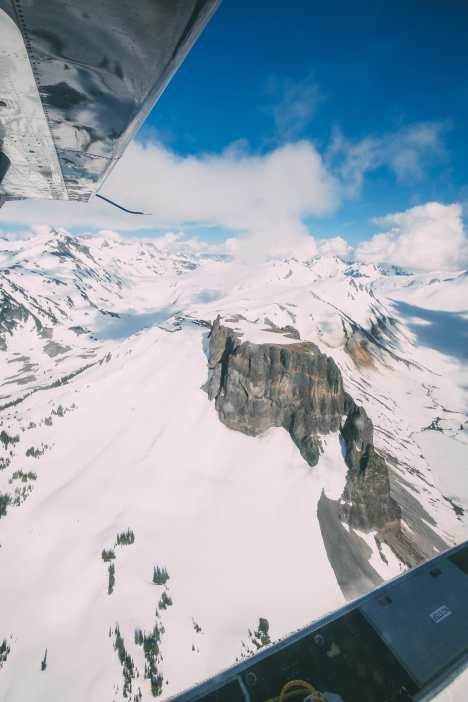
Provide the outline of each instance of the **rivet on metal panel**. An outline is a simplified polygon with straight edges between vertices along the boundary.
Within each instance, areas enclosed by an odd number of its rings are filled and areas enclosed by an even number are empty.
[[[391,602],[393,601],[391,597],[387,595],[383,596],[384,597],[379,598],[378,602],[382,607],[386,607],[393,603]]]
[[[316,646],[323,647],[325,643],[325,640],[323,635],[321,634],[316,634],[313,639]]]
[[[247,684],[248,684],[250,688],[255,686],[257,682],[257,678],[255,673],[251,671],[249,671],[246,675],[245,679]]]

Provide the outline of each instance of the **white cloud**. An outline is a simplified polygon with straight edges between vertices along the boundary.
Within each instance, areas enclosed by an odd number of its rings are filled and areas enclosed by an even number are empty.
[[[316,240],[317,249],[319,254],[323,256],[339,256],[340,258],[347,259],[351,257],[354,248],[344,239],[340,236],[330,238]]]
[[[16,223],[39,225],[126,230],[186,227],[193,223],[212,225],[247,234],[245,245],[257,254],[311,244],[312,240],[302,218],[334,211],[338,204],[338,184],[326,168],[318,152],[310,142],[302,141],[283,146],[263,155],[251,155],[239,143],[218,155],[180,157],[161,145],[132,143],[106,182],[102,192],[123,205],[151,213],[151,216],[130,216],[96,199],[87,204],[70,202],[26,201],[7,203],[0,212],[0,224]]]
[[[442,138],[444,125],[437,123],[416,123],[394,132],[376,136],[369,136],[361,140],[353,141],[344,137],[340,130],[335,130],[331,145],[327,153],[327,161],[329,168],[339,175],[342,182],[345,195],[355,196],[360,192],[365,174],[383,167],[389,168],[400,182],[410,182],[424,178],[428,166],[446,156]]]
[[[143,241],[150,242],[167,253],[176,254],[197,255],[212,254],[230,254],[231,252],[226,242],[214,244],[206,241],[198,236],[189,236],[183,231],[177,232],[168,232],[161,236],[143,239]],[[238,241],[235,237],[234,241]]]
[[[6,204],[0,211],[0,231],[11,225],[30,228],[37,233],[49,231],[49,227],[86,230],[129,231],[146,230],[150,236],[162,231],[189,231],[195,226],[199,230],[210,227],[221,229],[230,237],[224,249],[242,258],[259,259],[271,256],[312,256],[319,252],[348,257],[351,249],[341,237],[316,242],[305,224],[306,218],[334,213],[344,197],[358,194],[365,174],[386,164],[399,179],[423,177],[426,163],[443,156],[442,125],[429,123],[412,125],[395,133],[369,137],[354,143],[337,131],[324,159],[312,143],[306,140],[287,144],[260,155],[249,152],[246,142],[234,142],[223,153],[181,157],[157,142],[131,144],[105,184],[102,193],[127,207],[152,213],[147,216],[128,215],[95,198],[88,203],[28,200]],[[296,129],[314,113],[314,84],[310,80],[304,98],[309,107],[299,105],[300,96],[292,87],[282,92],[291,98],[291,115],[278,111],[277,119]],[[380,240],[375,238],[360,249],[369,256]],[[191,250],[204,248],[206,244],[196,237],[189,237]]]
[[[139,241],[150,242],[168,253],[201,256],[208,254],[226,254],[242,261],[254,261],[276,256],[306,259],[318,254],[322,256],[338,256],[345,260],[354,260],[366,263],[388,263],[419,271],[456,270],[468,266],[468,238],[463,226],[461,204],[445,205],[434,202],[372,220],[382,231],[353,248],[342,236],[321,239],[316,239],[309,234],[293,239],[289,236],[276,239],[274,246],[253,234],[227,238],[224,242],[212,243],[183,231],[167,231],[164,235],[153,236],[150,231],[146,237],[138,237]],[[21,240],[36,236],[49,237],[52,233],[52,227],[45,225],[36,225],[27,230],[0,235],[10,240]],[[104,229],[82,234],[83,238],[94,238],[114,240],[127,239],[126,235],[113,230]],[[67,233],[65,229],[55,227],[57,231]]]
[[[122,242],[137,242],[147,244],[149,243],[165,253],[178,255],[182,254],[195,256],[209,254],[231,254],[231,250],[228,244],[230,240],[220,243],[210,243],[197,236],[190,236],[186,233],[182,231],[175,232],[169,231],[161,235],[155,236],[139,236],[135,237],[124,233],[124,234],[111,230],[100,230],[96,232],[83,233],[79,235],[82,239],[100,241],[104,240]],[[59,229],[58,231],[69,234],[66,230]],[[237,237],[231,240],[237,242]]]
[[[368,241],[361,243],[355,251],[355,258],[362,261],[379,263],[386,262],[418,270],[435,270],[460,269],[468,264],[468,239],[464,230],[462,218],[462,208],[460,204],[445,205],[433,202],[373,220],[383,230]]]

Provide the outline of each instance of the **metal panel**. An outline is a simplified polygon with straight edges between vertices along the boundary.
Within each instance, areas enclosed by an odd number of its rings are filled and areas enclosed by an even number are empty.
[[[32,197],[63,199],[67,197],[60,166],[43,109],[21,33],[13,20],[1,8],[0,11],[0,148],[10,160],[11,165],[0,185],[0,196],[13,198]],[[0,1],[0,7],[5,5]]]
[[[449,557],[449,560],[467,575],[468,575],[468,546],[465,546],[457,551]]]
[[[367,599],[361,607],[362,611],[391,649],[418,683],[423,687],[437,673],[449,665],[468,649],[468,580],[465,574],[447,559],[442,564],[432,568],[428,567],[417,571],[405,579],[398,580],[386,589],[384,598],[378,594]]]
[[[14,16],[22,32],[43,107],[59,160],[69,199],[87,200],[100,186],[149,112],[221,0],[91,0],[0,0],[0,7]]]

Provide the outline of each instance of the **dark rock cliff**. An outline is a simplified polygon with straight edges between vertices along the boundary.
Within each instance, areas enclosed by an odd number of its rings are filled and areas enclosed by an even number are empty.
[[[209,366],[213,371],[208,386],[209,398],[214,399],[221,421],[230,428],[255,436],[272,427],[284,427],[290,434],[305,460],[313,467],[319,460],[321,446],[319,435],[339,430],[345,409],[346,400],[340,372],[333,359],[321,353],[317,346],[311,343],[267,344],[242,343],[233,331],[223,326],[218,317],[213,326],[209,341]]]
[[[207,388],[210,399],[214,399],[220,420],[228,427],[253,436],[259,435],[270,427],[282,427],[286,429],[309,465],[314,467],[318,462],[321,451],[320,435],[341,430],[346,463],[349,468],[346,485],[340,504],[340,517],[352,526],[366,531],[397,526],[401,515],[399,507],[390,494],[388,468],[384,460],[375,450],[373,443],[373,424],[363,408],[356,405],[351,397],[344,391],[341,373],[333,359],[320,351],[315,344],[306,342],[283,344],[242,342],[234,330],[222,325],[219,316],[213,324],[209,337],[208,362],[211,373]]]
[[[390,483],[388,469],[386,462],[375,450],[373,442],[373,424],[363,407],[359,407],[352,401],[342,432],[343,444],[345,448],[345,460],[349,469],[346,485],[340,503],[340,517],[352,527],[366,531],[371,527],[378,529],[398,526],[401,515],[401,510],[398,504],[390,495]]]

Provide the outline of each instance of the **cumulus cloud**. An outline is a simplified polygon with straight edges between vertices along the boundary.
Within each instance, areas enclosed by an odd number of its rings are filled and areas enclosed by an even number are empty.
[[[353,248],[347,241],[340,236],[316,240],[317,249],[319,254],[323,256],[337,256],[344,259],[348,259],[352,256]]]
[[[87,204],[69,202],[25,201],[6,204],[0,213],[0,223],[46,224],[56,226],[126,230],[183,227],[192,223],[214,225],[232,231],[246,233],[246,244],[259,253],[264,249],[277,250],[301,246],[310,239],[302,218],[334,211],[339,202],[337,182],[326,168],[320,155],[311,142],[302,141],[282,146],[264,155],[254,155],[238,144],[217,155],[209,155],[181,157],[158,143],[132,143],[102,189],[104,194],[132,208],[150,212],[150,216],[130,216],[96,199]]]
[[[332,141],[327,153],[328,167],[340,177],[345,195],[354,196],[359,194],[366,174],[382,167],[388,167],[400,182],[413,182],[424,178],[428,167],[435,162],[445,158],[446,154],[442,136],[444,129],[444,124],[431,122],[413,124],[394,132],[376,136],[369,136],[361,140],[354,141],[346,138],[339,129],[335,130]]]
[[[176,232],[215,227],[230,237],[224,249],[239,257],[259,259],[271,256],[288,256],[309,257],[319,253],[348,257],[351,249],[341,237],[316,242],[305,223],[308,218],[334,213],[345,197],[358,195],[366,174],[385,165],[400,179],[420,178],[431,159],[443,158],[442,125],[432,123],[411,125],[395,133],[369,137],[357,142],[346,139],[340,131],[335,132],[331,145],[323,158],[312,142],[305,140],[285,144],[264,154],[252,153],[245,142],[237,141],[221,153],[182,157],[158,142],[132,143],[104,185],[103,194],[131,208],[148,212],[147,216],[128,215],[95,198],[88,203],[28,200],[8,203],[0,210],[0,230],[12,225],[32,228],[37,233],[51,226],[83,230],[131,231],[146,230],[150,236],[162,231]],[[320,98],[312,80],[308,78],[302,86],[303,96],[297,85],[284,84],[279,92],[284,97],[276,103],[275,121],[284,133],[298,133],[311,118]],[[193,249],[205,246],[197,237],[186,237]],[[366,256],[376,245],[374,238],[368,249],[362,248]]]
[[[6,239],[10,241],[19,240],[17,241],[26,240],[36,236],[48,236],[51,231],[51,227],[48,225],[34,225],[29,228],[24,230],[4,231],[0,230],[0,238]]]
[[[462,207],[458,204],[445,205],[433,202],[373,220],[383,230],[356,248],[355,255],[356,259],[376,263],[385,262],[419,270],[439,270],[460,269],[468,264],[468,239],[464,230],[462,216]]]
[[[143,241],[152,243],[160,249],[167,253],[174,254],[183,254],[195,256],[202,256],[208,254],[216,254],[231,255],[231,251],[227,241],[219,243],[211,243],[198,236],[190,236],[182,231],[177,232],[167,232],[163,235],[156,237],[145,238]],[[234,241],[239,241],[235,237]]]
[[[382,230],[354,248],[341,236],[319,239],[308,235],[296,240],[293,245],[288,237],[278,240],[275,246],[263,246],[253,233],[239,237],[230,237],[220,243],[211,243],[198,236],[182,231],[168,231],[164,234],[156,236],[150,233],[147,237],[138,236],[138,241],[149,242],[167,253],[200,256],[211,254],[223,254],[238,260],[249,262],[277,256],[308,259],[315,255],[336,256],[349,261],[353,260],[368,263],[389,263],[418,271],[457,270],[468,266],[468,236],[464,229],[462,217],[463,209],[461,204],[444,205],[436,202],[432,202],[397,213],[390,214],[373,220]],[[0,237],[12,240],[22,240],[38,236],[47,238],[57,232],[67,234],[67,230],[60,227],[53,228],[47,225],[36,225],[27,230],[9,233],[5,231]],[[96,231],[81,233],[82,238],[92,238],[129,241],[128,235],[108,228]]]

